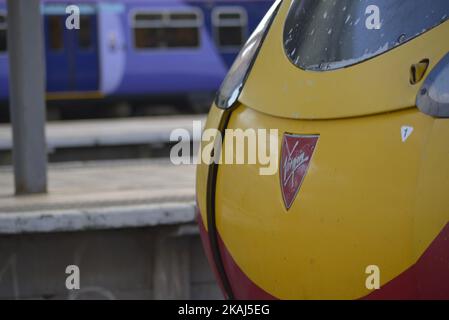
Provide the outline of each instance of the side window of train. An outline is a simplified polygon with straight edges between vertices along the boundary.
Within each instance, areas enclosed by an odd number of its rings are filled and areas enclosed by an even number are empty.
[[[49,48],[53,51],[58,51],[62,49],[63,49],[64,42],[63,35],[63,21],[60,17],[56,15],[52,15],[48,17],[48,33]]]
[[[197,11],[192,11],[172,12],[168,11],[166,12],[138,12],[134,14],[133,21],[134,42],[136,48],[141,49],[174,48],[196,48],[200,46],[200,29],[202,25],[202,19],[201,12]]]
[[[0,12],[0,53],[8,51],[7,50],[7,18],[5,13]]]
[[[212,21],[214,29],[215,39],[218,47],[223,50],[238,51],[246,40],[247,32],[247,14],[245,9],[241,7],[218,7],[213,10],[212,17]]]

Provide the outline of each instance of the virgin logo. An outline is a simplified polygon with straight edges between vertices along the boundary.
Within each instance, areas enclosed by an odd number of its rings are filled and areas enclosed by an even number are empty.
[[[284,203],[287,209],[290,209],[300,189],[306,174],[319,137],[315,135],[306,136],[302,135],[297,135],[285,134],[283,138],[281,154],[281,168],[280,173],[281,187]]]

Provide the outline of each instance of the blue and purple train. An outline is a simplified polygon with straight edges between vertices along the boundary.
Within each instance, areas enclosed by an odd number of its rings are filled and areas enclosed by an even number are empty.
[[[242,45],[273,2],[273,0],[124,0],[120,1],[106,0],[79,0],[75,1],[45,0],[42,4],[42,9],[45,38],[47,81],[47,96],[49,100],[96,99],[130,99],[155,95],[177,95],[212,92],[216,91]],[[0,0],[0,101],[7,101],[8,96],[7,17],[6,0]],[[80,30],[70,30],[66,28],[66,6],[76,4],[80,10]]]

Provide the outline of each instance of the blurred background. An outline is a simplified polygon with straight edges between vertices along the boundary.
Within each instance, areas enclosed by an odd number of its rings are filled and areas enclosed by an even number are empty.
[[[180,128],[193,132],[193,121],[203,121],[218,88],[241,47],[273,2],[269,0],[102,0],[78,1],[0,0],[0,299],[222,299],[221,294],[203,252],[195,220],[195,165],[174,166],[170,161],[170,132]],[[80,289],[70,290],[66,285],[68,265],[79,266]]]

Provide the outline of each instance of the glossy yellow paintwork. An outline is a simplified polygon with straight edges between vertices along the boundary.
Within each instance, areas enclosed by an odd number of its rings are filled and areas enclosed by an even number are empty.
[[[282,200],[279,176],[258,176],[258,165],[222,165],[219,169],[216,200],[218,229],[232,255],[244,272],[258,285],[276,297],[287,299],[296,298],[359,298],[369,293],[365,286],[365,268],[369,265],[378,265],[381,270],[381,282],[385,283],[407,269],[414,263],[449,220],[448,200],[443,193],[449,189],[449,173],[447,161],[449,157],[449,126],[446,120],[435,120],[415,110],[408,110],[390,114],[335,121],[304,121],[275,118],[241,106],[235,111],[228,128],[279,128],[279,140],[285,131],[301,134],[321,134],[311,164],[300,191],[291,209],[287,213]],[[414,126],[414,132],[404,144],[401,138],[402,125]]]
[[[363,297],[371,292],[365,287],[367,265],[379,265],[381,272],[381,284],[385,284],[413,265],[449,220],[449,120],[432,118],[419,112],[414,106],[416,94],[422,82],[414,86],[410,85],[410,66],[424,58],[430,58],[430,70],[449,49],[449,23],[444,24],[398,48],[369,61],[346,69],[320,73],[302,71],[288,61],[282,50],[282,27],[289,1],[285,1],[262,49],[240,99],[242,103],[233,111],[228,128],[275,128],[279,130],[279,150],[284,132],[299,134],[319,134],[320,138],[301,189],[290,210],[286,210],[282,199],[279,175],[259,176],[259,165],[219,165],[216,193],[216,216],[218,230],[226,246],[239,266],[252,281],[270,294],[283,299],[351,299]],[[203,164],[197,168],[197,197],[203,220],[206,224],[206,200],[207,165]],[[223,112],[212,106],[206,127],[216,127]],[[401,126],[412,126],[415,130],[404,143],[401,138]]]

